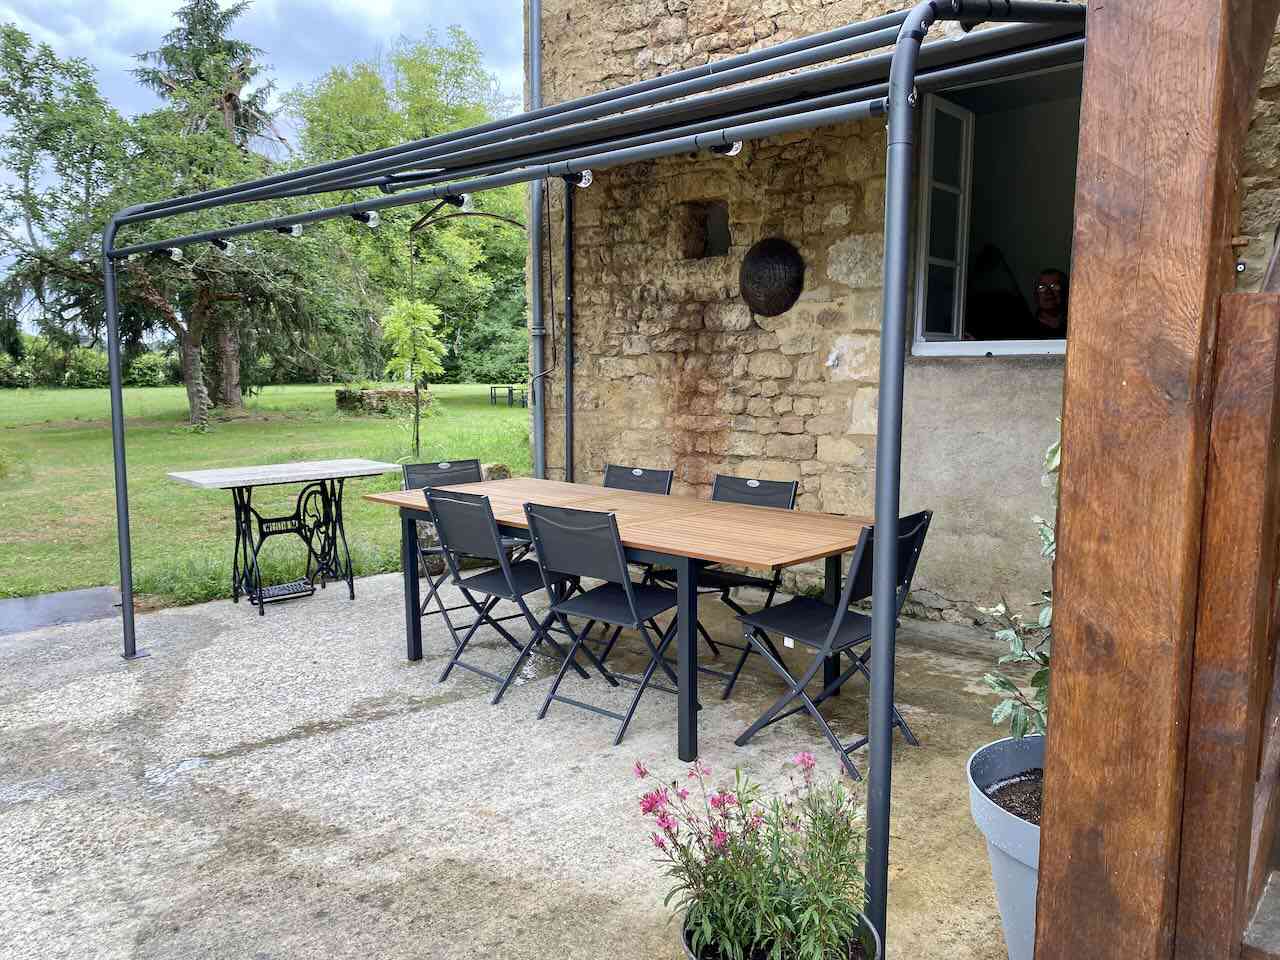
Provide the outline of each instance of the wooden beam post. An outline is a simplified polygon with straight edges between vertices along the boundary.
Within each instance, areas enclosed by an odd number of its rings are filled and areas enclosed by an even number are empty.
[[[1232,282],[1230,245],[1237,205],[1237,160],[1280,0],[1188,0],[1175,4],[1135,0],[1090,0],[1078,168],[1055,592],[1055,638],[1036,938],[1039,959],[1144,960],[1171,957],[1175,929],[1181,822],[1217,304]]]
[[[1175,948],[1176,960],[1217,960],[1235,955],[1254,902],[1249,895],[1252,824],[1263,722],[1271,679],[1271,608],[1276,568],[1277,495],[1280,486],[1280,294],[1230,294],[1222,299],[1218,329],[1196,631],[1192,668]]]

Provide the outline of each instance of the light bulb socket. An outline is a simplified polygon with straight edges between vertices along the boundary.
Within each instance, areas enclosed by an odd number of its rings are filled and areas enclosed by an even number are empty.
[[[232,252],[234,249],[234,244],[224,238],[214,238],[209,242],[220,251],[225,254]]]
[[[295,239],[301,238],[303,234],[303,226],[300,224],[295,224],[288,226],[282,226],[275,228],[277,233],[291,237]]]
[[[566,183],[584,189],[590,186],[593,182],[593,176],[592,171],[588,169],[577,173],[568,175],[564,178]]]
[[[353,219],[364,224],[371,229],[376,229],[380,223],[380,215],[376,209],[371,211],[359,211],[351,214]]]
[[[743,145],[742,141],[735,141],[729,144],[714,146],[710,148],[712,153],[722,156],[733,157],[739,155],[743,149]]]
[[[177,247],[166,248],[166,253],[173,262],[177,263],[181,263],[184,258],[183,250]]]

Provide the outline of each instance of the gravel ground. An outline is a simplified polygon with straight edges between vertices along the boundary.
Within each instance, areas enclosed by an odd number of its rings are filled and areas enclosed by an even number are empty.
[[[436,683],[449,641],[435,617],[426,621],[424,662],[405,662],[399,576],[361,579],[354,603],[336,589],[257,613],[226,601],[139,616],[139,642],[152,656],[127,664],[119,656],[119,622],[104,619],[0,637],[0,958],[279,960],[283,958],[676,958],[676,939],[663,908],[664,879],[650,855],[630,767],[635,759],[676,776],[674,697],[648,694],[621,748],[612,747],[613,723],[560,704],[537,721],[550,664],[537,662],[496,708],[487,681],[462,672]],[[896,749],[890,916],[891,957],[1000,958],[1003,947],[983,842],[970,820],[962,765],[972,749],[994,738],[980,677],[997,651],[981,633],[949,625],[907,622],[899,640],[898,697],[923,746]],[[838,766],[811,722],[801,716],[782,722],[739,749],[732,741],[779,693],[779,684],[757,660],[726,703],[704,682],[699,743],[718,780],[740,765],[767,784],[785,784],[787,757],[807,748],[831,774]],[[865,724],[866,687],[855,680],[832,712],[838,732],[849,738]],[[597,681],[575,687],[580,698],[615,706],[626,696]],[[704,619],[716,637],[737,633],[717,602],[705,600]],[[486,641],[474,657],[496,669],[509,661],[509,646]]]

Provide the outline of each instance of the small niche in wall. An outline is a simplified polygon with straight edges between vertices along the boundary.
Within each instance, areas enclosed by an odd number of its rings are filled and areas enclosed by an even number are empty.
[[[708,200],[678,204],[673,222],[675,246],[679,258],[688,260],[728,256],[732,240],[729,225],[728,202],[721,200]]]

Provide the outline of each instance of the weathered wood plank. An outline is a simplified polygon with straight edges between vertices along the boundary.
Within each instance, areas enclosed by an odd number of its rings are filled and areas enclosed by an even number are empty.
[[[1219,315],[1197,612],[1188,721],[1187,762],[1184,789],[1175,954],[1178,960],[1216,960],[1236,953],[1253,904],[1248,897],[1251,824],[1263,718],[1270,680],[1269,655],[1272,590],[1276,569],[1276,495],[1280,487],[1280,446],[1275,443],[1280,422],[1280,294],[1232,294],[1223,298]]]
[[[846,552],[855,546],[863,527],[872,524],[871,518],[751,506],[676,496],[664,496],[557,481],[518,478],[444,487],[489,496],[496,520],[516,526],[525,526],[524,501],[615,513],[624,546],[759,569],[787,566]],[[364,499],[392,506],[426,510],[425,498],[421,490],[366,494]]]
[[[1066,365],[1058,558],[1055,567],[1055,650],[1038,898],[1037,955],[1042,960],[1082,957],[1142,960],[1170,957],[1174,939],[1183,786],[1217,303],[1231,283],[1231,247],[1238,182],[1236,166],[1261,66],[1255,34],[1274,32],[1277,0],[1190,0],[1176,5],[1136,0],[1090,0],[1073,247],[1071,324]]]

